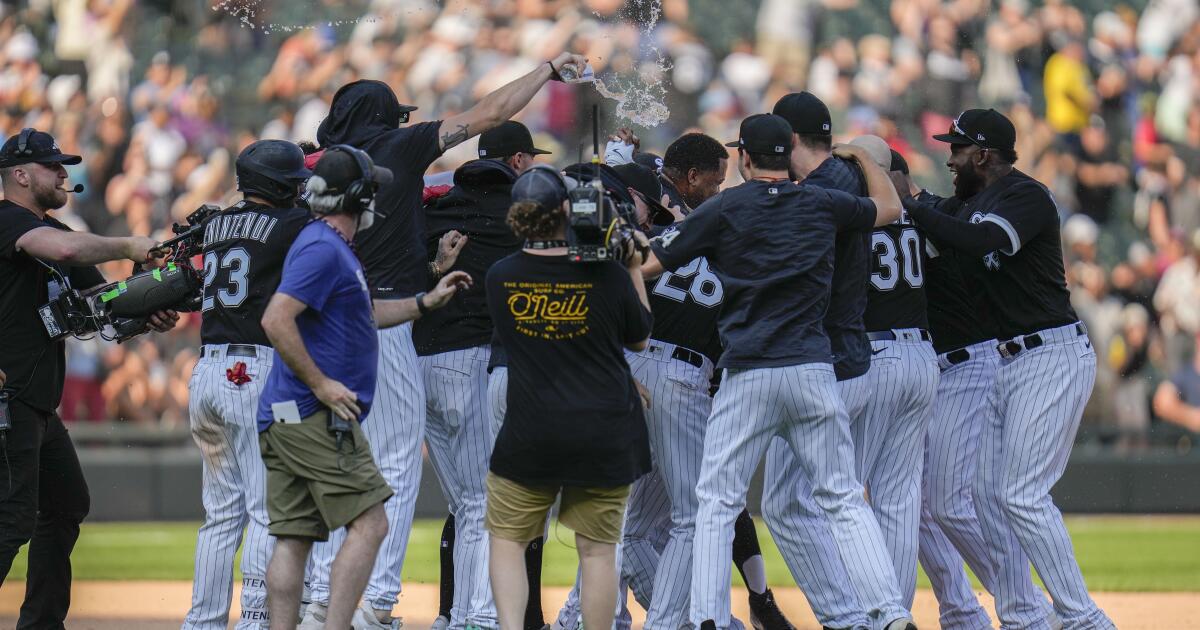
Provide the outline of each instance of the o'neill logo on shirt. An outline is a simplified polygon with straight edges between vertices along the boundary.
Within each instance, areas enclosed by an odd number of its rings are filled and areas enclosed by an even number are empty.
[[[995,271],[1000,269],[1000,258],[998,252],[993,251],[983,257],[983,261],[986,268],[990,271]],[[970,218],[970,222],[976,224],[981,223],[985,215],[980,212],[974,212]]]
[[[527,336],[549,340],[563,340],[578,337],[588,332],[587,317],[589,310],[587,303],[588,292],[593,287],[592,283],[557,283],[505,282],[504,286],[508,294],[506,303],[515,321],[517,331]]]

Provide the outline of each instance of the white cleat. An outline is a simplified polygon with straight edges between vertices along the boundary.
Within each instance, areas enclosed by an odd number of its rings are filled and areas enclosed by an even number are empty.
[[[310,603],[306,608],[299,624],[296,630],[324,630],[325,624],[325,607],[315,603]]]
[[[362,602],[355,611],[351,621],[351,628],[354,630],[400,630],[403,626],[403,622],[401,618],[393,618],[386,622],[380,622],[375,612],[366,602]]]

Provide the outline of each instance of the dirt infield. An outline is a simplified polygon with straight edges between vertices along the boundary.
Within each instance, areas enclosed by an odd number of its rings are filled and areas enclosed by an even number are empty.
[[[177,628],[190,602],[190,581],[86,581],[76,583],[73,595],[72,614],[67,626],[75,630],[153,630]],[[1200,593],[1098,593],[1094,596],[1122,630],[1200,629]],[[437,609],[437,589],[435,585],[416,584],[406,587],[397,610],[410,630],[423,630],[431,625]],[[776,588],[775,593],[782,606],[799,630],[819,630],[820,626],[813,617],[801,592],[794,588]],[[7,583],[0,591],[0,627],[13,627],[24,590],[23,582]],[[937,628],[937,608],[931,591],[922,590],[917,593],[914,614],[919,626],[926,629]],[[566,588],[546,588],[543,592],[544,607],[550,619],[568,593]],[[736,589],[734,600],[734,614],[743,619],[748,618],[744,590]],[[640,627],[645,614],[635,604],[633,612],[636,627]],[[983,593],[984,606],[990,610],[991,599]]]

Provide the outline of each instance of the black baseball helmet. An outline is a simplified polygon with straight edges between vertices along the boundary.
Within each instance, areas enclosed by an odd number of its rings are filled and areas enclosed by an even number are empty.
[[[237,189],[247,195],[255,195],[266,199],[279,206],[291,205],[299,193],[300,185],[313,174],[305,167],[303,151],[297,144],[281,140],[260,140],[249,145],[239,154],[235,166]]]

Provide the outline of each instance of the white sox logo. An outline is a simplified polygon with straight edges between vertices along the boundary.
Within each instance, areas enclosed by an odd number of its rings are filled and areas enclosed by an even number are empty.
[[[1000,258],[998,253],[994,251],[984,256],[983,259],[985,266],[989,271],[997,271],[1000,267]],[[980,212],[974,212],[970,218],[970,222],[976,224],[980,223],[984,219],[984,214]]]

